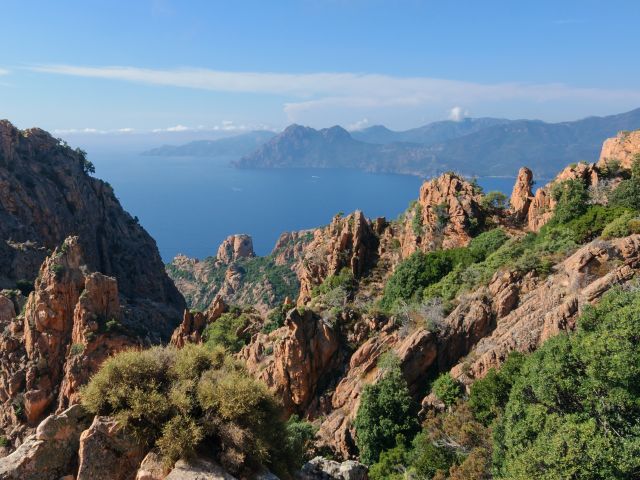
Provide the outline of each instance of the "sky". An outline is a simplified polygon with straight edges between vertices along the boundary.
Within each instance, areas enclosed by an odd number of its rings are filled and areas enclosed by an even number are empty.
[[[0,30],[4,42],[0,55],[0,115],[22,128],[38,126],[81,143],[130,143],[141,137],[152,143],[175,143],[194,138],[214,138],[254,129],[280,130],[293,122],[319,128],[339,124],[353,130],[380,123],[398,131],[438,120],[485,116],[560,121],[618,113],[640,107],[640,66],[635,51],[640,42],[640,0],[538,0],[534,2],[481,0],[252,0],[62,0],[58,1],[0,0]]]

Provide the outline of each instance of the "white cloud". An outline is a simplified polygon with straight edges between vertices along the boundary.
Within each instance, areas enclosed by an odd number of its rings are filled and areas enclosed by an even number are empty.
[[[10,71],[6,69],[0,68],[0,76],[10,75]]]
[[[357,131],[362,130],[368,127],[369,125],[369,121],[366,117],[362,119],[357,121],[349,125],[345,128],[349,131]]]
[[[489,84],[424,77],[400,77],[378,74],[346,73],[312,73],[306,74],[239,72],[229,72],[204,69],[185,68],[166,70],[116,66],[108,67],[90,67],[67,65],[40,65],[27,68],[35,72],[127,81],[146,84],[200,89],[224,92],[237,92],[282,95],[313,99],[331,103],[363,105],[393,105],[422,104],[450,99],[459,99],[462,104],[466,100],[493,100],[526,99],[536,101],[545,101],[561,99],[617,99],[640,100],[640,90],[608,89],[573,87],[558,83],[540,84],[512,83],[499,83]]]
[[[454,106],[449,112],[448,118],[450,120],[458,122],[462,120],[466,117],[469,116],[469,112],[465,110],[463,110],[463,108],[459,106]]]

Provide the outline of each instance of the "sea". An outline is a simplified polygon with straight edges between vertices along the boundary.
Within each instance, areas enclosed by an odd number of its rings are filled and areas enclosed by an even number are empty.
[[[220,243],[230,234],[245,233],[252,236],[257,255],[269,254],[281,232],[313,228],[328,224],[337,212],[348,213],[360,208],[370,219],[382,216],[392,220],[403,212],[411,201],[417,198],[420,186],[425,179],[408,175],[367,173],[355,170],[321,169],[277,169],[241,170],[230,166],[230,158],[143,156],[136,153],[90,152],[90,159],[96,167],[96,176],[110,183],[124,208],[139,221],[155,240],[164,261],[169,263],[178,253],[201,259],[215,254]],[[510,195],[515,179],[511,177],[479,177],[478,181],[485,191],[497,190]]]

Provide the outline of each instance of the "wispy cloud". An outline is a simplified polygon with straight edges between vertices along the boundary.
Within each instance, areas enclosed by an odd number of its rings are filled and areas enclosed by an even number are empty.
[[[116,80],[152,85],[199,89],[212,91],[277,95],[285,97],[284,110],[291,119],[306,111],[339,108],[419,107],[466,104],[470,105],[476,102],[523,101],[536,102],[577,101],[640,103],[640,89],[611,89],[576,87],[559,83],[532,84],[528,83],[481,83],[425,77],[402,77],[379,74],[359,73],[328,73],[324,72],[303,74],[285,73],[236,72],[189,68],[171,69],[151,69],[118,66],[94,67],[55,64],[26,67],[32,71],[43,73]]]
[[[218,124],[208,126],[204,125],[192,126],[187,126],[180,124],[163,128],[143,129],[126,128],[108,129],[100,129],[89,127],[79,128],[54,129],[53,133],[59,135],[108,135],[131,134],[152,134],[198,132],[242,132],[254,130],[270,130],[275,131],[272,127],[262,124],[238,124],[230,120],[225,120]]]
[[[10,71],[6,69],[0,68],[0,76],[5,76],[10,74]]]

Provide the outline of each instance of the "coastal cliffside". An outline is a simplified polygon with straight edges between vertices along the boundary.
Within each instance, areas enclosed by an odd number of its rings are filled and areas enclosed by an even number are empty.
[[[615,314],[621,329],[605,347],[589,332],[617,329],[598,308],[623,308],[637,293],[637,274],[640,269],[640,146],[634,131],[606,141],[600,161],[566,166],[550,183],[532,192],[533,171],[520,168],[510,200],[497,192],[484,192],[472,181],[450,171],[423,183],[416,200],[396,219],[368,219],[362,211],[337,216],[315,230],[282,234],[270,256],[256,257],[248,235],[230,235],[207,260],[178,256],[166,268],[187,304],[164,273],[152,239],[120,208],[110,188],[88,176],[83,152],[72,152],[40,130],[21,132],[9,127],[12,148],[1,150],[6,196],[0,195],[8,240],[2,266],[7,289],[0,292],[0,417],[4,454],[0,461],[0,478],[93,479],[258,478],[341,479],[392,478],[396,471],[428,472],[424,478],[481,479],[503,475],[490,462],[496,457],[507,470],[539,468],[520,459],[520,444],[499,431],[530,412],[506,410],[515,362],[541,351],[552,359],[542,366],[532,363],[519,374],[533,375],[562,365],[562,373],[545,376],[543,387],[531,387],[523,401],[537,395],[550,405],[537,417],[561,422],[553,403],[567,401],[574,411],[584,406],[566,390],[550,399],[545,396],[561,375],[594,375],[601,387],[615,381],[621,396],[634,393],[618,371],[578,364],[579,356],[603,351],[601,362],[608,361],[607,347],[624,353],[636,309]],[[32,225],[40,211],[55,209],[47,225]],[[587,381],[584,396],[605,394]],[[152,251],[137,257],[119,244]],[[29,181],[26,167],[47,173]],[[44,206],[21,207],[29,198],[44,202]],[[69,202],[54,208],[47,194]],[[625,403],[625,415],[633,420],[637,412]],[[588,424],[590,435],[598,435],[600,426]],[[563,357],[573,345],[587,345]],[[95,217],[92,201],[105,217]]]

